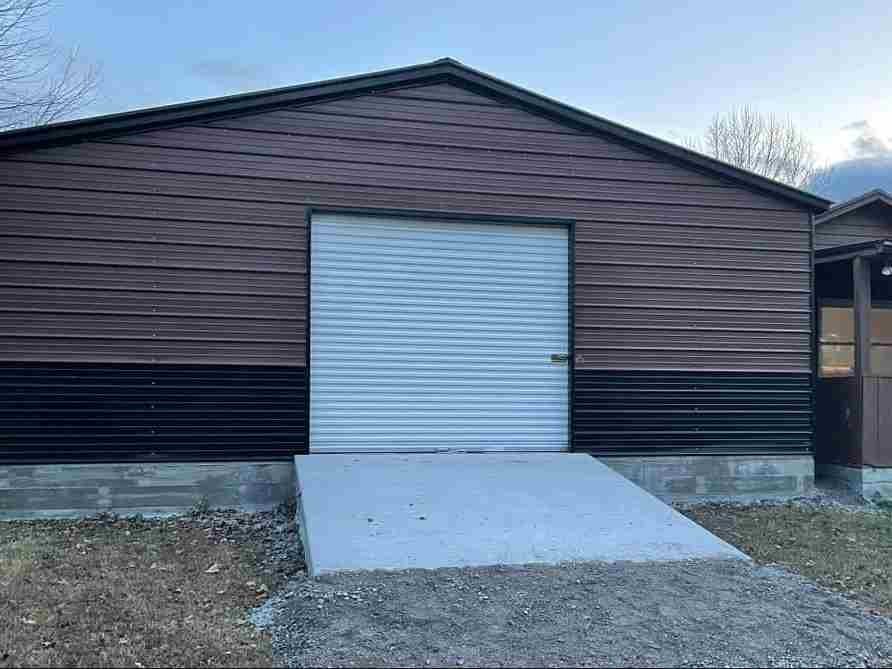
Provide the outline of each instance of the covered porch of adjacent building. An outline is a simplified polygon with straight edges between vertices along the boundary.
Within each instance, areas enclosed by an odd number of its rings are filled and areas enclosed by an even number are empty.
[[[840,481],[854,491],[867,497],[892,496],[892,239],[879,239],[821,249],[815,253],[815,287],[818,341],[818,370],[815,397],[816,443],[816,474]]]

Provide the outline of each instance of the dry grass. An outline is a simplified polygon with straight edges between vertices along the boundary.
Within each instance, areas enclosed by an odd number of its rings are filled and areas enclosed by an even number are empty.
[[[85,521],[0,522],[0,666],[272,666],[273,660],[269,641],[246,621],[247,612],[261,601],[266,587],[255,568],[257,555],[248,543],[218,542],[208,532],[186,520],[144,521],[102,519]],[[214,563],[220,568],[216,573],[205,573]]]
[[[703,506],[684,511],[686,515],[743,551],[760,563],[776,563],[796,571],[828,588],[850,595],[877,612],[892,614],[892,562],[889,557],[892,546],[892,514],[885,512],[863,512],[826,508],[813,508],[786,505],[742,508]]]

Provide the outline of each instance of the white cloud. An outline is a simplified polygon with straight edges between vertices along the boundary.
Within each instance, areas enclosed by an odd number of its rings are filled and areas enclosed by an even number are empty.
[[[892,156],[892,137],[884,137],[868,120],[859,120],[843,126],[842,130],[855,134],[849,145],[849,149],[854,158],[872,158]]]

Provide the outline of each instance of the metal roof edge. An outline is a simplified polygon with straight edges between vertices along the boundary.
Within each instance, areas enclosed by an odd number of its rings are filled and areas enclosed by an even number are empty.
[[[892,208],[892,195],[882,189],[873,189],[860,195],[835,205],[815,218],[815,223],[818,224],[824,223],[861,208],[877,203],[882,203]]]

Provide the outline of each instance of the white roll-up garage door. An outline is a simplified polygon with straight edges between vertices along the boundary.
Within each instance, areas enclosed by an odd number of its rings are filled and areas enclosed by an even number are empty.
[[[568,229],[562,225],[547,225],[440,221],[318,214],[311,221],[311,317],[310,450],[314,452],[464,450],[556,450],[568,448],[568,363],[559,357],[568,354]]]

